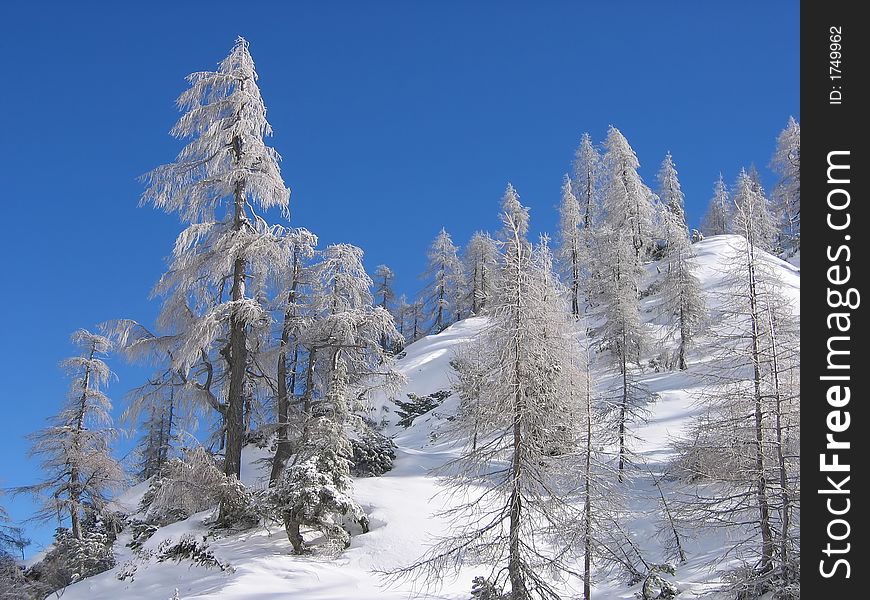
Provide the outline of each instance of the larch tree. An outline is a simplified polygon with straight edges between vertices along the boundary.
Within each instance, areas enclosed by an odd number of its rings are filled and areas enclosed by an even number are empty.
[[[175,419],[175,402],[170,388],[170,400],[165,403],[156,403],[151,405],[144,420],[139,427],[144,432],[140,439],[136,449],[138,457],[137,471],[136,475],[140,481],[145,481],[154,476],[159,476],[163,471],[167,462],[172,454],[172,445],[176,438],[175,431],[176,424]]]
[[[616,222],[630,233],[635,256],[634,263],[639,266],[647,259],[654,249],[654,243],[658,237],[655,223],[656,215],[655,196],[643,182],[638,172],[639,163],[635,153],[622,133],[611,125],[606,138],[601,177],[602,209],[610,227]]]
[[[598,151],[592,143],[591,136],[587,133],[582,134],[580,144],[575,153],[573,164],[573,176],[572,187],[574,195],[577,198],[582,219],[582,227],[589,230],[593,225],[596,210],[595,201],[599,171],[601,163],[601,157]]]
[[[407,342],[408,322],[411,311],[411,306],[408,302],[405,294],[401,294],[398,298],[392,311],[395,325],[401,337],[395,351],[400,352],[404,347]]]
[[[298,372],[302,350],[300,340],[309,320],[310,293],[306,295],[315,278],[309,263],[316,253],[317,237],[304,228],[288,229],[282,237],[290,248],[290,257],[286,271],[281,278],[283,291],[279,296],[285,299],[282,308],[283,315],[279,339],[276,372],[276,452],[273,457],[270,478],[270,486],[276,483],[287,460],[292,453],[292,438],[290,430],[294,423],[291,413],[292,400],[296,392]]]
[[[778,136],[776,149],[772,157],[770,166],[779,175],[779,179],[772,191],[772,201],[774,209],[779,219],[783,237],[782,246],[789,250],[798,250],[800,245],[800,125],[794,118],[790,117],[787,126]]]
[[[466,280],[465,288],[467,292],[466,304],[470,307],[471,314],[477,316],[487,309],[493,298],[498,271],[499,251],[495,240],[486,232],[478,231],[473,234],[465,250],[464,257],[464,265]]]
[[[510,597],[517,600],[554,599],[561,597],[553,582],[572,572],[573,562],[563,532],[575,520],[575,509],[564,499],[571,491],[563,489],[574,466],[569,459],[576,443],[576,427],[569,420],[580,414],[583,373],[577,367],[575,341],[564,293],[551,269],[551,258],[545,242],[535,250],[527,239],[528,209],[522,206],[514,189],[509,187],[502,204],[504,228],[501,237],[505,248],[498,290],[489,314],[490,324],[484,332],[483,353],[473,377],[484,381],[474,412],[478,418],[467,421],[469,438],[477,432],[477,448],[467,445],[465,453],[447,467],[448,482],[466,502],[447,511],[452,524],[439,543],[416,563],[397,571],[393,575],[422,575],[426,585],[435,585],[448,573],[472,562],[490,567],[489,582],[496,589],[510,588]]]
[[[608,352],[618,370],[619,380],[610,399],[617,432],[618,456],[618,481],[623,481],[628,458],[629,423],[640,416],[642,407],[648,398],[648,392],[637,383],[631,363],[639,363],[642,352],[649,345],[649,336],[640,317],[639,300],[641,291],[642,267],[652,246],[655,209],[652,192],[644,185],[637,171],[639,165],[633,151],[617,128],[611,127],[607,137],[602,184],[602,217],[597,229],[595,252],[595,269],[598,281],[596,288],[601,315],[605,318],[597,333],[601,350]]]
[[[264,301],[269,278],[289,262],[288,248],[255,210],[277,209],[287,214],[289,191],[280,175],[278,153],[263,142],[272,132],[257,82],[258,78],[246,40],[240,38],[216,71],[197,72],[187,77],[190,87],[178,99],[178,107],[185,112],[171,131],[176,138],[189,140],[173,162],[156,168],[146,176],[148,185],[141,202],[178,215],[188,226],[177,239],[168,270],[155,287],[154,294],[165,298],[158,324],[175,339],[173,363],[184,375],[204,364],[209,385],[220,381],[219,409],[222,414],[226,440],[224,470],[226,475],[239,477],[245,432],[245,413],[255,385],[249,374],[253,352],[268,335],[271,318]]]
[[[428,266],[423,275],[427,282],[426,288],[424,292],[424,299],[429,315],[431,332],[438,333],[443,330],[462,309],[458,304],[461,294],[464,279],[462,263],[459,258],[457,248],[453,243],[449,233],[443,227],[428,250]]]
[[[666,246],[664,261],[664,275],[660,285],[661,295],[660,312],[665,316],[668,338],[677,338],[678,347],[676,364],[681,371],[687,368],[686,354],[702,325],[706,312],[700,281],[692,274],[692,263],[693,253],[685,220],[684,197],[672,156],[668,153],[658,174],[659,186],[659,196],[664,206],[663,216]]]
[[[776,598],[795,598],[799,579],[799,492],[800,389],[799,384],[799,326],[794,301],[774,267],[774,260],[762,251],[772,246],[774,222],[768,203],[744,171],[735,185],[734,228],[743,238],[731,248],[716,326],[711,331],[718,368],[708,375],[708,385],[702,396],[703,409],[680,448],[680,465],[686,478],[696,485],[681,511],[688,522],[731,530],[728,555],[743,560],[746,566],[730,574],[729,587],[741,597],[756,598],[773,591]]]
[[[375,287],[374,293],[376,304],[385,310],[390,311],[390,306],[395,299],[395,293],[393,290],[393,282],[395,278],[394,272],[386,265],[377,265],[373,278]],[[386,338],[382,338],[381,343],[384,350],[392,350],[388,346],[388,342]]]
[[[708,236],[723,235],[731,232],[731,205],[727,188],[721,172],[714,186],[713,195],[709,202],[707,210],[703,217],[701,225],[701,231],[704,236]]]
[[[71,341],[82,350],[78,355],[64,360],[60,365],[72,378],[68,396],[60,412],[52,417],[50,426],[28,436],[31,443],[30,455],[41,459],[41,469],[45,479],[37,484],[16,488],[15,492],[33,494],[42,504],[36,516],[43,520],[69,518],[71,536],[77,540],[84,539],[83,521],[88,514],[98,514],[106,505],[108,491],[124,482],[123,468],[111,455],[111,442],[115,433],[111,426],[111,402],[102,389],[107,385],[112,373],[102,359],[111,349],[110,339],[81,329],[73,333]]]
[[[557,251],[557,256],[564,279],[567,283],[570,292],[571,312],[575,319],[579,317],[580,313],[582,270],[582,262],[584,254],[584,243],[582,235],[583,217],[580,211],[580,206],[573,192],[570,178],[565,175],[562,187],[562,195],[559,207],[559,245]]]
[[[395,294],[393,290],[393,282],[395,278],[394,272],[386,265],[377,265],[373,278],[375,287],[374,295],[377,305],[389,311],[390,304],[395,300]]]

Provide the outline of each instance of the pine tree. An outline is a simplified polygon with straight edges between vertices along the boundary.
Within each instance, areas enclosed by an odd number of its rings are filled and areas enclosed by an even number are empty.
[[[702,220],[701,231],[704,236],[711,236],[727,234],[731,232],[731,208],[727,188],[721,173],[714,186],[713,196],[709,203],[707,211]]]
[[[666,316],[668,337],[678,337],[677,365],[681,371],[687,368],[686,353],[700,329],[706,311],[699,280],[692,274],[692,260],[693,254],[685,219],[684,198],[672,156],[668,152],[658,176],[660,187],[659,195],[664,205],[664,222],[666,245],[666,252],[664,262],[664,275],[661,285],[661,298],[660,311]]]
[[[570,178],[566,174],[562,188],[562,197],[559,209],[559,246],[557,254],[561,267],[562,272],[570,290],[571,306],[571,313],[575,318],[579,318],[580,312],[580,299],[582,271],[581,266],[584,244],[581,229],[583,222],[579,204],[573,192]]]
[[[498,292],[490,312],[490,324],[484,333],[488,382],[477,405],[478,420],[467,424],[471,436],[476,426],[479,433],[477,449],[468,451],[450,467],[452,485],[470,498],[465,505],[451,509],[454,527],[422,560],[394,574],[407,575],[422,572],[427,583],[437,582],[446,570],[454,569],[461,562],[486,564],[492,570],[488,579],[498,589],[509,583],[513,600],[560,597],[544,574],[549,573],[556,578],[572,569],[562,533],[575,516],[572,507],[563,500],[557,483],[565,468],[576,443],[574,423],[565,420],[580,414],[577,389],[582,389],[582,372],[576,369],[574,345],[565,297],[551,268],[552,260],[545,240],[535,251],[527,240],[528,210],[520,204],[515,190],[510,185],[502,201],[505,249]],[[488,484],[483,490],[468,485],[484,477]]]
[[[72,538],[83,540],[83,520],[87,513],[99,513],[107,503],[106,492],[122,483],[124,478],[122,467],[111,455],[110,444],[115,432],[111,429],[111,402],[101,388],[107,385],[112,373],[102,358],[111,350],[111,342],[106,338],[81,329],[72,334],[72,343],[81,348],[81,354],[62,361],[61,366],[72,378],[68,397],[60,412],[51,418],[51,426],[27,436],[31,443],[31,456],[41,458],[41,468],[45,479],[39,483],[15,489],[16,493],[31,493],[42,502],[36,517],[46,521],[64,514],[69,517]]]
[[[458,250],[447,231],[442,228],[430,247],[428,253],[428,267],[423,275],[427,282],[424,298],[431,322],[430,330],[435,333],[439,333],[450,323],[452,318],[461,313],[462,307],[459,300],[462,295],[462,287],[464,280],[462,264],[458,256]]]
[[[289,261],[286,247],[253,208],[287,210],[289,192],[280,175],[277,151],[266,146],[263,139],[271,133],[247,41],[239,37],[229,56],[221,62],[216,72],[198,72],[187,77],[191,87],[178,98],[178,105],[185,112],[171,132],[177,138],[190,140],[174,162],[157,168],[147,175],[148,187],[141,200],[167,212],[176,212],[189,225],[177,239],[169,269],[156,286],[153,294],[165,297],[159,321],[162,328],[173,332],[176,343],[172,363],[184,374],[201,365],[207,388],[219,379],[224,389],[212,395],[226,400],[219,403],[225,430],[226,446],[224,468],[227,475],[239,476],[245,431],[245,412],[254,392],[249,370],[258,339],[267,335],[271,317],[262,303],[269,277]]]
[[[783,234],[782,246],[789,250],[799,249],[800,241],[800,125],[794,118],[790,116],[787,126],[778,136],[776,149],[771,160],[770,166],[779,176],[779,180],[773,190],[772,197],[773,203]]]
[[[487,309],[493,298],[498,267],[499,255],[497,244],[488,233],[479,231],[474,233],[465,250],[464,260],[467,279],[465,286],[467,293],[465,304],[470,307],[470,313],[476,316],[481,314]]]

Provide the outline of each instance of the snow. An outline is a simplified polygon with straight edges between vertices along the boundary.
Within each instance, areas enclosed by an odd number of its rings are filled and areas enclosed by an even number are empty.
[[[180,599],[271,600],[290,598],[297,600],[394,600],[415,598],[468,600],[472,577],[488,572],[484,567],[465,566],[456,578],[448,578],[440,590],[416,592],[408,581],[391,584],[376,572],[407,565],[422,555],[428,543],[445,525],[435,514],[447,501],[431,471],[457,455],[458,450],[442,434],[448,417],[456,411],[458,399],[452,395],[437,409],[417,418],[407,430],[396,425],[395,406],[385,397],[372,399],[372,416],[386,423],[385,433],[392,436],[398,447],[394,469],[382,477],[355,479],[354,496],[370,516],[371,532],[353,537],[351,547],[335,560],[315,555],[294,556],[283,529],[275,524],[223,537],[211,538],[204,522],[212,514],[207,511],[159,529],[143,548],[153,552],[165,540],[176,540],[183,535],[208,536],[209,548],[219,560],[232,566],[231,570],[208,569],[185,562],[157,562],[155,558],[136,557],[126,546],[130,533],[122,533],[116,544],[117,568],[68,587],[64,600],[170,599],[177,587]],[[683,372],[646,372],[641,382],[659,396],[652,406],[649,421],[637,428],[634,449],[654,472],[669,456],[669,441],[683,429],[698,409],[692,391],[701,384],[697,375],[709,358],[701,349],[690,355],[690,370]],[[487,321],[483,318],[470,318],[408,346],[397,367],[408,380],[402,394],[425,395],[450,388],[453,352],[480,333]],[[685,540],[689,563],[679,566],[676,579],[683,598],[696,598],[718,581],[713,561],[724,543],[718,532]],[[694,245],[696,270],[710,304],[715,307],[714,293],[723,280],[723,262],[742,240],[734,236],[714,236]],[[649,473],[639,472],[631,494],[634,518],[627,525],[640,545],[656,557],[652,514],[657,504],[657,493]],[[242,478],[247,486],[263,487],[268,474],[263,461],[269,451],[248,447],[243,454]],[[800,268],[772,256],[766,258],[784,281],[791,297],[797,302],[800,283]],[[594,586],[592,597],[611,600],[633,598],[636,590],[617,580]],[[119,508],[133,512],[147,486],[139,484],[114,501]],[[135,565],[135,573],[122,582],[118,573]],[[650,320],[654,314],[647,303],[645,313]]]

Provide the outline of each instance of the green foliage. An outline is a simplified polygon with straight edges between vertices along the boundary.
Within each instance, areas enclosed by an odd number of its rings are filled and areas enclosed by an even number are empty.
[[[115,563],[111,542],[105,533],[87,530],[80,541],[74,538],[66,528],[60,528],[56,530],[54,546],[39,563],[27,570],[26,577],[43,585],[51,591],[56,591],[82,579],[101,573],[114,567]]]
[[[407,394],[410,401],[408,402],[397,400],[395,402],[399,408],[396,412],[400,418],[398,425],[407,428],[411,426],[415,418],[433,410],[441,405],[446,398],[450,396],[452,392],[448,390],[440,390],[429,395],[421,396],[411,393]]]
[[[353,455],[350,472],[355,476],[368,477],[379,476],[391,470],[393,466],[393,461],[396,457],[395,451],[396,445],[392,440],[375,431],[368,429],[359,435],[359,439],[350,439]]]
[[[675,567],[669,564],[652,564],[643,582],[642,590],[636,596],[642,600],[669,600],[675,598],[679,591],[673,583],[662,576],[664,574],[675,576],[676,572]]]
[[[157,561],[161,562],[173,560],[179,563],[183,560],[188,560],[197,565],[209,568],[218,568],[222,571],[233,571],[231,565],[216,558],[204,540],[198,543],[192,534],[184,534],[177,542],[173,544],[167,540],[158,549]]]

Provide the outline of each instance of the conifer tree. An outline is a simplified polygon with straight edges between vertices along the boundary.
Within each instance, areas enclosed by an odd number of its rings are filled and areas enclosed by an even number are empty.
[[[782,245],[788,249],[798,249],[800,244],[800,125],[794,118],[790,117],[787,126],[778,136],[776,149],[771,160],[770,166],[779,175],[779,179],[773,190],[772,198],[774,209],[779,220],[783,238]]]
[[[576,369],[575,350],[565,297],[551,268],[552,261],[545,239],[535,251],[527,240],[528,209],[522,206],[515,191],[510,185],[502,201],[505,251],[497,295],[489,314],[491,322],[484,335],[486,382],[475,411],[478,418],[465,425],[478,431],[478,444],[450,466],[451,480],[469,499],[466,505],[452,509],[453,527],[433,549],[418,562],[395,573],[408,575],[422,572],[428,585],[438,582],[445,572],[464,562],[484,563],[492,570],[488,579],[496,588],[510,587],[510,597],[519,600],[559,598],[549,572],[555,580],[572,569],[563,531],[575,517],[572,507],[557,492],[558,482],[576,443],[575,428],[568,420],[582,413],[578,390],[582,390],[582,372]],[[484,477],[488,484],[485,488],[469,488],[469,483]]]
[[[603,158],[601,182],[604,218],[611,229],[616,225],[627,230],[631,236],[631,243],[635,256],[634,262],[638,267],[647,259],[654,249],[654,242],[658,237],[655,225],[656,209],[654,202],[654,195],[644,183],[638,173],[639,163],[634,151],[620,131],[611,125],[605,143],[606,152]]]
[[[496,242],[485,232],[478,231],[474,233],[466,248],[464,258],[467,280],[465,286],[467,293],[465,304],[470,307],[470,314],[479,315],[486,310],[493,298],[498,269],[499,253]]]
[[[727,188],[721,173],[714,186],[714,190],[713,195],[709,202],[708,208],[702,220],[701,231],[704,236],[712,236],[730,233],[731,207]]]
[[[395,299],[395,294],[392,288],[393,282],[395,275],[391,269],[385,265],[378,265],[374,274],[375,290],[375,296],[377,305],[387,311],[390,311],[390,306]],[[381,345],[385,351],[391,350],[385,337],[381,341]]]
[[[430,247],[428,253],[428,267],[423,275],[427,282],[424,294],[424,299],[431,322],[430,330],[435,333],[439,333],[450,323],[452,318],[462,311],[458,301],[461,295],[464,278],[462,264],[458,256],[458,250],[447,231],[442,228]]]
[[[559,209],[559,246],[557,254],[563,275],[568,284],[570,294],[571,312],[575,319],[580,316],[580,301],[582,269],[581,264],[583,255],[584,243],[582,236],[583,219],[578,201],[573,192],[570,178],[566,174],[562,188],[562,197]]]
[[[332,372],[327,394],[311,408],[311,418],[306,426],[294,464],[286,469],[271,493],[270,501],[284,523],[286,532],[296,554],[305,553],[306,547],[300,530],[302,526],[313,527],[323,532],[333,553],[349,546],[351,532],[342,524],[343,519],[356,523],[364,534],[368,529],[368,521],[363,510],[350,495],[351,488],[350,469],[352,450],[345,428],[351,416],[348,400],[347,377],[340,351],[335,353],[335,365]]]
[[[300,339],[308,321],[308,308],[311,303],[311,298],[305,296],[305,290],[311,286],[313,276],[308,262],[314,257],[317,237],[304,228],[288,229],[282,238],[289,244],[291,256],[287,271],[281,279],[286,291],[280,295],[287,298],[283,308],[283,320],[279,339],[276,375],[276,452],[273,458],[269,484],[273,486],[278,479],[286,461],[292,453],[292,442],[290,430],[292,424],[291,411],[291,398],[295,395],[297,386],[297,375],[301,352]]]
[[[661,283],[661,299],[660,310],[666,317],[668,337],[678,337],[677,367],[681,370],[687,369],[686,353],[700,329],[705,313],[705,306],[699,281],[692,273],[692,259],[693,253],[685,220],[684,198],[672,156],[668,152],[658,176],[660,187],[659,195],[664,205],[663,217],[665,230],[666,250],[664,261],[664,276]]]
[[[595,248],[598,298],[604,323],[597,332],[601,349],[607,351],[618,369],[619,380],[610,399],[618,449],[618,481],[623,481],[628,460],[629,423],[641,416],[641,409],[648,397],[647,391],[636,382],[631,363],[639,363],[641,354],[650,341],[641,319],[639,306],[642,266],[653,245],[653,220],[655,213],[652,193],[642,182],[637,172],[638,163],[633,151],[617,128],[611,127],[605,144],[607,151],[603,159],[602,200],[602,216],[597,235]]]
[[[123,483],[123,469],[111,455],[110,445],[115,432],[111,428],[111,402],[102,390],[107,384],[113,373],[102,359],[111,349],[110,340],[81,328],[72,334],[72,343],[81,349],[80,354],[62,361],[61,366],[72,378],[68,396],[60,412],[52,417],[50,426],[28,436],[31,443],[31,455],[40,458],[44,481],[15,489],[16,493],[27,493],[33,495],[42,503],[36,518],[47,520],[64,515],[69,518],[71,536],[78,541],[83,539],[83,521],[87,514],[99,513],[107,503],[107,491]]]
[[[749,175],[743,171],[735,187],[734,228],[743,238],[732,247],[726,266],[726,280],[717,309],[719,314],[711,335],[714,344],[717,370],[709,374],[709,384],[702,398],[704,408],[680,448],[680,464],[686,477],[696,484],[694,493],[683,503],[682,518],[691,523],[732,529],[728,556],[745,560],[745,567],[731,574],[731,588],[739,597],[754,598],[773,591],[775,597],[796,598],[799,575],[799,533],[793,525],[799,521],[799,403],[799,328],[793,299],[772,267],[773,260],[762,251],[771,244],[774,227],[767,200],[758,192]]]
[[[174,366],[186,376],[193,368],[204,374],[203,386],[211,387],[217,379],[223,389],[215,394],[224,425],[226,444],[224,466],[225,474],[239,477],[245,430],[246,404],[250,404],[254,385],[249,375],[253,351],[267,334],[271,316],[263,303],[269,278],[289,262],[286,245],[253,209],[277,209],[286,213],[290,194],[280,174],[277,152],[263,143],[271,132],[247,41],[239,37],[228,57],[222,61],[216,71],[197,72],[187,77],[191,87],[178,98],[178,106],[185,111],[171,132],[174,136],[188,141],[174,163],[160,166],[147,175],[148,187],[141,200],[167,212],[176,212],[188,225],[177,239],[168,270],[156,286],[154,294],[165,298],[158,325],[172,333]]]
[[[595,199],[601,161],[601,157],[592,142],[591,137],[587,132],[581,136],[581,141],[576,151],[573,166],[573,173],[572,190],[578,201],[580,211],[582,218],[582,227],[587,230],[593,227],[596,209]]]

